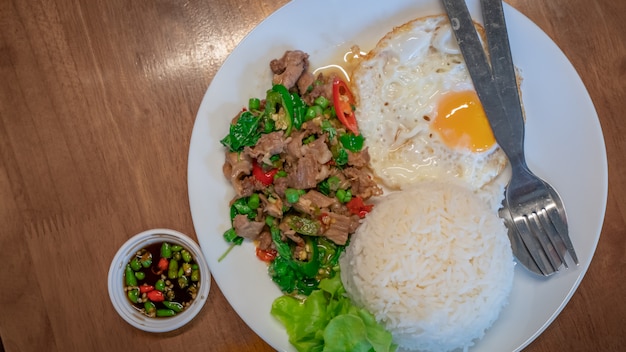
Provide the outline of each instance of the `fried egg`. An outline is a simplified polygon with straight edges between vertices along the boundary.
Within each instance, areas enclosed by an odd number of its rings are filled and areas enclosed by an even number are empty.
[[[465,181],[471,188],[478,190],[496,178],[507,165],[507,158],[497,144],[466,67],[448,20],[446,16],[434,16],[414,20],[394,29],[379,41],[375,48],[368,53],[355,69],[352,78],[352,85],[357,101],[356,115],[361,133],[365,136],[371,159],[372,169],[381,182],[392,189],[398,189],[418,181],[449,176]]]

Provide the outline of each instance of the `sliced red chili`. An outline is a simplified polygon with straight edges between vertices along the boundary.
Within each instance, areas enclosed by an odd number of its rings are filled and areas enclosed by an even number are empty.
[[[346,203],[346,205],[351,214],[355,214],[362,218],[364,218],[368,212],[369,213],[373,208],[373,204],[367,204],[367,205],[364,203],[362,198],[357,196],[358,197],[353,197],[350,201]]]
[[[323,226],[324,224],[325,226],[330,224],[331,219],[328,213],[322,213],[319,217],[319,219]]]
[[[145,284],[140,286],[139,285],[139,289],[140,293],[145,293],[150,292],[154,290],[154,286]]]
[[[359,135],[359,132],[356,119],[354,112],[355,99],[347,84],[342,80],[336,77],[333,80],[332,90],[333,92],[333,103],[337,117],[344,126],[355,135]]]
[[[154,290],[147,293],[147,295],[148,299],[153,302],[161,302],[165,300],[165,297],[162,291]]]
[[[267,262],[271,262],[275,259],[277,255],[277,251],[271,248],[266,250],[265,250],[258,247],[256,249],[256,256],[261,260]]]
[[[268,171],[264,171],[262,167],[255,162],[254,161],[252,172],[255,178],[264,185],[267,186],[271,185],[273,183],[274,177],[278,171],[279,170],[275,168]]]
[[[158,268],[162,271],[167,270],[169,266],[168,259],[161,257],[158,263]]]

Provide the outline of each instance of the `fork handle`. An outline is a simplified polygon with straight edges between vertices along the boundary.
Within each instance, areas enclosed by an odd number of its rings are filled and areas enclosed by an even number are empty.
[[[442,0],[458,43],[474,85],[493,132],[496,141],[506,154],[513,168],[526,167],[524,155],[524,121],[517,89],[517,85],[504,18],[501,0],[484,0],[482,4],[487,34],[491,65],[483,48],[466,4],[464,0]]]
[[[526,167],[524,155],[524,118],[519,95],[518,88],[505,19],[503,6],[501,0],[480,0],[483,14],[492,73],[493,81],[497,88],[504,111],[504,116],[489,120],[493,131],[499,145],[508,157],[513,167],[517,165]]]

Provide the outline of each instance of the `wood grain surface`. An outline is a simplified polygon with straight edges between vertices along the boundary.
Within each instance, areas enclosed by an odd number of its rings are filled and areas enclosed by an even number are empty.
[[[0,5],[0,229],[0,335],[5,351],[269,351],[273,350],[247,327],[226,301],[215,282],[204,310],[190,325],[176,332],[156,336],[130,327],[115,312],[107,295],[106,278],[109,264],[119,246],[132,235],[148,228],[167,227],[195,236],[187,195],[187,154],[196,112],[210,82],[229,53],[256,25],[288,1],[284,0],[189,0],[185,1],[145,0],[1,0]],[[530,351],[626,351],[626,153],[624,111],[626,96],[626,1],[617,0],[508,0],[512,5],[543,29],[565,53],[579,73],[594,102],[604,133],[609,163],[609,195],[603,231],[592,263],[577,292],[553,324],[525,350]]]

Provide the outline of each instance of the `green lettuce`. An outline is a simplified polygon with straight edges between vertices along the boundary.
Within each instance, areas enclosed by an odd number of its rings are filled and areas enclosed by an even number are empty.
[[[367,311],[354,305],[346,295],[345,289],[340,279],[340,275],[336,274],[334,277],[321,280],[318,289],[302,300],[290,295],[284,295],[276,299],[272,304],[271,314],[285,326],[288,334],[290,343],[300,352],[329,352],[358,351],[368,352],[372,351],[393,352],[397,346],[392,343],[392,335],[376,322],[375,317]]]

